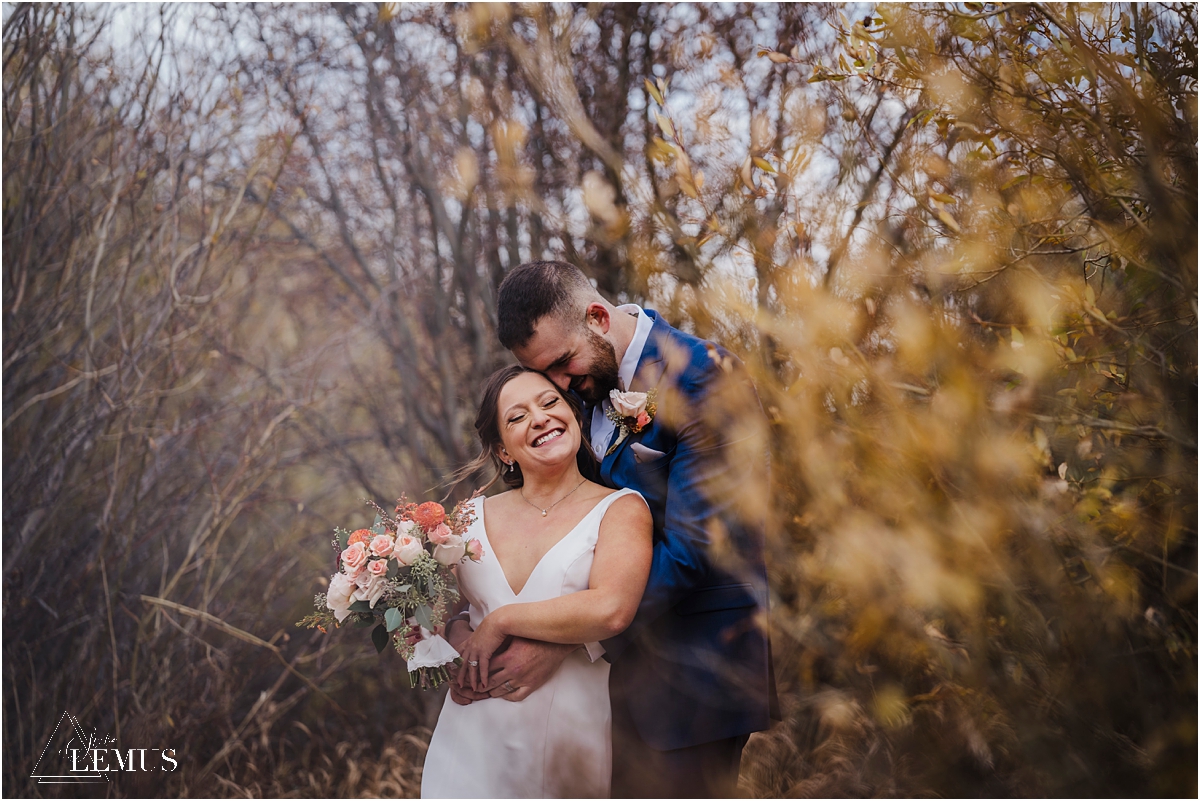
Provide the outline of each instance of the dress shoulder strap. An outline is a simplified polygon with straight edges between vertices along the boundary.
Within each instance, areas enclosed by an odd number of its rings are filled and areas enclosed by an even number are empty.
[[[593,525],[590,532],[593,540],[598,537],[600,525],[604,517],[611,505],[619,499],[628,495],[635,495],[645,502],[644,497],[637,491],[631,488],[624,488],[614,492],[599,502],[590,514],[595,516]]]

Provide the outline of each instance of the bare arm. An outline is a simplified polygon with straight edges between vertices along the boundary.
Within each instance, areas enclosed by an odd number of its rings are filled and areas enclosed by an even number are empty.
[[[587,590],[539,602],[506,605],[489,614],[460,650],[465,666],[459,673],[459,684],[481,691],[487,686],[488,666],[491,656],[508,636],[572,645],[609,638],[623,631],[633,619],[646,584],[652,557],[652,518],[646,504],[639,498],[628,496],[619,499],[607,510],[601,524]]]

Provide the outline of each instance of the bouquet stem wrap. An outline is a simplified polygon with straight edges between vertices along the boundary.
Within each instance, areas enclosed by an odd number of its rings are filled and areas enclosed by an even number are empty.
[[[409,687],[419,686],[423,689],[435,688],[450,678],[445,666],[455,663],[459,658],[459,654],[446,639],[420,625],[414,617],[406,621],[415,629],[419,629],[422,638],[413,647],[412,657],[407,660]]]

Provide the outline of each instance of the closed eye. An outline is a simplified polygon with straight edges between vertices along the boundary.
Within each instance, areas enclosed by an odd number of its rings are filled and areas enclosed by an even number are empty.
[[[570,362],[573,357],[574,353],[565,353],[545,368],[544,372],[550,372],[563,367]]]

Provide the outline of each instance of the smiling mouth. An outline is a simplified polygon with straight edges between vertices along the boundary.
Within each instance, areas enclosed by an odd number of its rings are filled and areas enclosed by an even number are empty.
[[[563,435],[563,429],[556,429],[537,438],[532,444],[533,447],[538,447]]]

